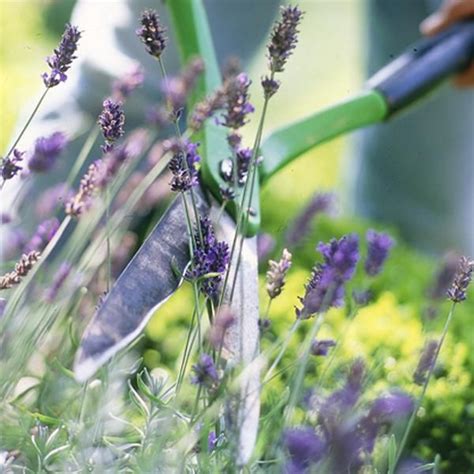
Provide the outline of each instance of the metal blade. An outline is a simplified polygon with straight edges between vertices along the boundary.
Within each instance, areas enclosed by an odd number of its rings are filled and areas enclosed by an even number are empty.
[[[139,335],[157,308],[167,300],[180,286],[182,279],[176,273],[173,267],[182,274],[189,262],[188,234],[182,197],[173,202],[120,276],[96,314],[94,316],[84,332],[75,360],[74,369],[76,379],[81,382],[89,378],[115,354]],[[201,189],[195,187],[194,191],[200,215],[206,215],[209,211],[209,204]]]
[[[260,410],[260,365],[257,359],[259,354],[259,311],[257,237],[244,239],[231,306],[232,311],[237,318],[236,324],[232,326],[226,334],[225,341],[225,346],[229,353],[228,363],[242,370],[238,378],[238,393],[227,402],[227,416],[236,440],[236,462],[239,467],[247,465],[254,450],[257,436]],[[225,213],[220,220],[220,236],[231,243],[235,233],[235,222]],[[237,266],[238,252],[235,253],[231,266],[230,276],[224,299],[228,302]]]

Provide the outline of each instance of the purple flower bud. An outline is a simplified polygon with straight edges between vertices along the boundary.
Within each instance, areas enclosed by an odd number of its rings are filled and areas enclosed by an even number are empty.
[[[474,270],[474,261],[470,260],[463,255],[459,260],[457,272],[454,279],[452,284],[447,293],[449,299],[454,302],[457,303],[464,301],[466,298],[466,292],[469,285],[472,279],[472,275]]]
[[[100,170],[102,165],[102,160],[97,160],[89,166],[87,171],[81,180],[78,192],[70,199],[65,203],[65,211],[67,215],[78,217],[83,214],[83,212],[89,208],[92,202],[93,195],[97,192],[98,186],[98,180],[102,175]]]
[[[67,23],[58,48],[54,50],[54,54],[47,58],[47,62],[52,71],[49,74],[45,72],[42,76],[45,87],[50,88],[55,86],[62,82],[64,82],[68,79],[66,73],[71,66],[73,60],[76,59],[75,53],[77,49],[77,44],[82,34],[78,29],[78,28]]]
[[[317,264],[313,269],[311,277],[305,287],[305,296],[299,299],[303,306],[296,309],[297,318],[306,319],[317,313],[324,311],[333,306],[340,306],[343,304],[344,290],[344,285],[353,275],[359,256],[358,243],[358,239],[356,235],[347,235],[338,240],[332,239],[328,244],[320,243],[317,248],[324,258],[324,263]]]
[[[33,153],[29,160],[28,165],[29,169],[33,172],[45,172],[50,171],[55,164],[58,157],[68,145],[68,141],[65,135],[61,132],[56,132],[49,136],[38,138],[35,143]]]
[[[145,10],[141,15],[140,21],[141,27],[135,31],[137,35],[145,46],[147,52],[152,56],[159,59],[165,48],[167,43],[166,30],[161,24],[159,16],[154,10]]]
[[[437,352],[438,348],[438,341],[434,340],[429,340],[424,347],[416,369],[413,375],[413,380],[415,384],[420,385],[424,384],[429,373],[433,366]]]
[[[59,227],[59,222],[57,218],[53,218],[45,221],[40,224],[36,230],[35,234],[33,236],[25,247],[25,254],[33,251],[43,251],[52,238],[53,238]]]
[[[121,78],[115,81],[114,82],[112,88],[112,96],[115,101],[123,101],[129,97],[133,91],[142,85],[144,80],[144,72],[141,66],[138,65],[131,70],[131,71],[127,73]]]
[[[125,122],[125,116],[123,111],[121,102],[116,102],[110,99],[106,99],[103,103],[103,109],[98,119],[98,122],[101,128],[103,136],[107,144],[102,147],[104,152],[109,152],[112,148],[112,144],[121,137],[124,133],[123,127]]]
[[[60,183],[44,191],[39,197],[36,204],[36,212],[39,218],[44,218],[54,213],[58,206],[64,205],[65,202],[72,197],[72,190],[67,183]]]
[[[264,98],[267,100],[271,98],[278,90],[280,86],[280,81],[278,81],[267,76],[266,76],[262,78],[261,83],[264,93]]]
[[[208,435],[208,452],[210,453],[215,450],[216,446],[217,446],[218,438],[216,435],[215,431],[210,431]]]
[[[436,275],[432,286],[428,292],[429,297],[434,300],[439,300],[444,299],[455,278],[459,262],[459,256],[454,252],[449,252],[444,258],[441,266]]]
[[[0,163],[0,174],[3,180],[6,181],[15,177],[22,168],[19,164],[23,159],[25,152],[21,152],[15,148],[13,151],[13,157],[5,157]]]
[[[396,419],[411,413],[414,407],[413,399],[407,394],[400,392],[393,392],[374,400],[369,412],[369,417],[375,419],[379,424],[385,422]]]
[[[54,301],[65,282],[70,273],[72,268],[70,264],[66,262],[63,262],[58,269],[56,274],[50,287],[46,290],[44,298],[46,302],[50,303]]]
[[[235,130],[244,126],[247,122],[247,115],[254,112],[254,108],[249,101],[249,94],[248,90],[251,82],[246,73],[242,73],[234,78],[230,79],[226,86],[226,111],[223,117],[223,125],[227,127]]]
[[[306,237],[309,232],[312,221],[316,216],[322,213],[333,213],[335,206],[335,195],[331,193],[315,193],[307,205],[303,210],[295,219],[291,225],[286,235],[287,244],[292,247],[297,245]]]
[[[371,290],[353,290],[352,295],[355,303],[360,306],[364,306],[368,304],[371,300],[373,297]]]
[[[371,276],[375,276],[381,272],[384,263],[388,256],[390,250],[394,243],[393,239],[388,235],[384,233],[378,233],[373,230],[368,230],[366,237],[368,245],[368,253],[364,268],[367,274]]]
[[[326,356],[331,348],[335,346],[336,344],[337,343],[333,340],[313,340],[311,344],[310,351],[311,354],[315,356]]]
[[[173,176],[170,184],[172,191],[179,192],[183,192],[187,191],[198,184],[198,169],[197,167],[201,159],[198,153],[197,149],[199,145],[186,140],[186,141],[178,140],[165,144],[165,149],[173,152],[173,156],[170,161],[168,166]]]
[[[201,354],[197,364],[193,365],[192,368],[194,374],[192,377],[191,382],[196,385],[201,385],[199,386],[210,388],[216,384],[219,380],[218,373],[212,358],[210,355],[204,353]]]
[[[282,72],[286,63],[296,46],[298,39],[298,26],[301,20],[303,14],[301,10],[297,7],[286,6],[281,8],[281,18],[275,25],[272,32],[270,41],[268,45],[268,57],[270,61],[269,67],[272,72]]]
[[[11,215],[12,214],[10,214],[6,212],[2,212],[1,214],[0,212],[0,224],[7,224],[11,223],[13,219]]]
[[[322,459],[326,451],[327,446],[325,441],[315,433],[313,429],[309,427],[296,428],[286,429],[283,434],[283,443],[289,455],[289,462],[285,467],[285,473],[300,473],[309,472],[310,467]]]
[[[285,278],[287,273],[291,266],[292,262],[292,256],[290,252],[284,248],[281,259],[277,262],[272,260],[269,261],[269,269],[266,275],[267,282],[266,286],[267,292],[270,298],[273,299],[280,295],[282,291],[285,284]]]

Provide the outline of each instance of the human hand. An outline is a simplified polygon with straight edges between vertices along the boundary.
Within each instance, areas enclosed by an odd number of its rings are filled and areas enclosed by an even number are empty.
[[[441,8],[423,21],[420,26],[421,32],[425,35],[431,36],[443,30],[455,22],[469,17],[474,15],[474,0],[445,0]],[[455,80],[456,86],[465,87],[474,86],[474,60],[467,70],[458,75]]]

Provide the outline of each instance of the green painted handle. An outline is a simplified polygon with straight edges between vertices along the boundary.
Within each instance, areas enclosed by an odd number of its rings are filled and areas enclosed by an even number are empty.
[[[366,91],[354,97],[318,112],[275,131],[265,139],[261,147],[261,152],[264,158],[260,171],[261,182],[265,182],[276,172],[301,155],[315,146],[345,133],[383,120],[387,113],[387,104],[383,97],[376,91]]]

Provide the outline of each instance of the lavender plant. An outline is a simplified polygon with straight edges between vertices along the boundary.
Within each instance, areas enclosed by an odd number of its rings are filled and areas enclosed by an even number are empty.
[[[410,382],[398,388],[389,380],[377,379],[377,364],[388,364],[387,360],[344,359],[347,332],[357,318],[362,300],[354,289],[382,277],[394,240],[386,233],[367,231],[367,257],[361,265],[358,233],[349,233],[316,245],[320,256],[302,289],[302,270],[286,247],[269,265],[262,287],[269,303],[260,314],[261,349],[244,368],[237,362],[231,343],[244,318],[232,306],[241,259],[261,157],[259,153],[269,101],[282,87],[276,75],[283,72],[297,44],[302,12],[297,6],[285,6],[273,29],[267,46],[268,70],[261,80],[264,102],[252,148],[245,147],[242,130],[256,111],[249,98],[251,80],[247,74],[233,71],[211,95],[191,101],[206,66],[200,58],[189,62],[179,76],[168,77],[162,56],[169,42],[158,14],[150,9],[142,14],[137,35],[148,53],[157,60],[161,78],[156,78],[156,91],[164,97],[157,110],[172,124],[172,136],[158,138],[153,124],[128,135],[124,131],[124,102],[143,81],[144,71],[138,68],[112,86],[112,96],[105,99],[96,125],[90,131],[67,183],[57,182],[38,202],[39,227],[23,244],[18,259],[0,279],[0,387],[1,399],[0,468],[14,472],[167,472],[308,472],[396,472],[404,460],[411,430],[422,407],[458,304],[467,299],[474,263],[464,256],[457,262],[455,274],[444,271],[433,295],[445,290],[453,305],[440,336],[429,335]],[[159,342],[142,337],[129,344],[87,382],[79,383],[70,368],[87,318],[108,300],[103,296],[131,257],[138,238],[135,217],[175,193],[183,211],[188,242],[188,263],[182,272],[175,268],[177,254],[167,262],[178,280],[187,282],[174,298],[182,307],[173,313],[174,323],[166,327]],[[221,189],[224,205],[207,215],[198,201],[204,184],[201,166],[206,151],[196,139],[210,120],[226,132],[229,158],[223,161],[222,172],[226,187]],[[2,185],[24,171],[53,173],[56,160],[67,148],[67,137],[57,132],[37,140],[27,160],[16,147],[39,105],[0,164]],[[260,374],[257,398],[263,401],[258,437],[251,455],[243,461],[241,435],[253,435],[237,426],[244,399],[238,394],[249,372]],[[47,91],[65,81],[82,34],[77,27],[67,25],[59,46],[48,60],[51,71],[42,77]],[[292,249],[312,237],[309,220],[332,207],[332,195],[317,194],[282,238]],[[221,236],[224,206],[232,201],[237,208],[235,231],[228,243]],[[165,355],[167,346],[176,356],[170,360],[152,364],[148,355],[157,353],[156,343]],[[330,333],[332,315],[342,315],[348,326],[339,334]],[[99,158],[90,152],[100,132],[104,140]],[[84,163],[88,166],[74,193],[71,187]],[[419,471],[438,466],[438,460],[418,466]],[[286,304],[284,321],[273,316]],[[105,343],[96,333],[95,344]],[[294,299],[296,288],[304,294]],[[115,337],[113,324],[108,336]],[[12,220],[2,217],[1,225]]]

